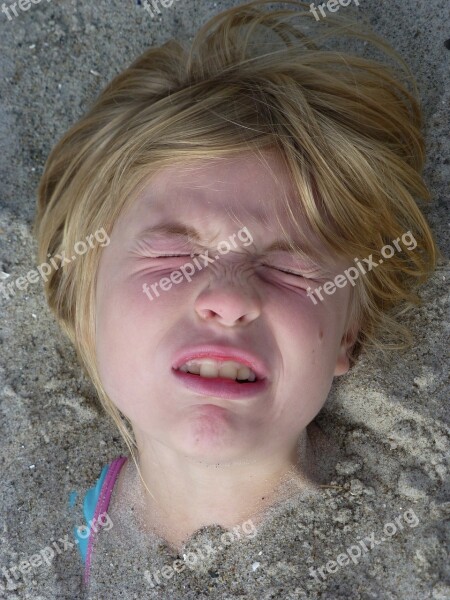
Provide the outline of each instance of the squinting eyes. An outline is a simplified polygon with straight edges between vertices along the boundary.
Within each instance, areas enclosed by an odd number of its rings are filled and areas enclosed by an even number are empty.
[[[274,265],[262,265],[280,272],[295,276],[300,277],[306,277],[306,274],[297,273],[292,271],[288,270],[273,266]]]
[[[253,256],[251,259],[256,267],[264,267],[280,273],[299,278],[311,279],[320,277],[322,270],[318,265],[306,259],[299,262],[296,259],[293,263],[290,257],[288,262],[297,270],[291,270],[291,265],[287,266],[282,256],[278,257],[272,257],[268,260],[265,256]],[[164,253],[163,248],[158,249],[153,246],[145,239],[139,241],[132,249],[132,253],[137,255],[144,259],[160,259],[181,258],[192,259],[202,256],[201,248],[186,247],[182,250],[174,254]]]
[[[166,255],[162,255],[160,254],[156,256],[151,257],[153,258],[165,258],[184,257],[192,257],[190,258],[201,256],[201,253],[194,253],[190,254],[186,254]]]
[[[305,271],[304,273],[300,273],[292,271],[271,265],[261,265],[282,273],[300,278],[307,279],[319,279],[320,275],[318,272],[310,271]]]
[[[301,278],[312,278],[313,273],[311,272],[300,273],[296,272],[269,264],[262,264],[261,266],[289,275]],[[161,255],[163,254],[158,254],[157,256],[153,256],[153,258],[174,258],[181,257],[185,258],[189,257],[192,258],[196,257],[201,256],[201,253],[194,253],[190,254],[167,254]]]

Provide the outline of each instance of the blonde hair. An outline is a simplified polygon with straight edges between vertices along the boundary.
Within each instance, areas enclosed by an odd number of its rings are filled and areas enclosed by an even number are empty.
[[[419,300],[415,288],[425,281],[435,267],[437,252],[433,236],[416,202],[430,197],[421,175],[424,159],[424,143],[421,133],[421,114],[412,78],[402,59],[382,40],[342,18],[330,15],[318,24],[303,2],[290,1],[291,9],[264,11],[269,0],[259,0],[227,10],[211,19],[198,32],[189,49],[173,39],[160,48],[150,48],[106,87],[89,112],[66,133],[50,154],[39,187],[35,229],[39,244],[39,259],[44,262],[49,254],[56,255],[101,227],[110,233],[121,211],[134,200],[150,176],[168,165],[199,159],[215,160],[249,150],[260,156],[263,149],[275,148],[287,166],[298,194],[298,207],[286,206],[289,215],[299,228],[303,219],[326,247],[338,257],[379,257],[381,248],[406,232],[413,233],[418,248],[395,253],[390,260],[357,281],[352,300],[352,317],[360,329],[350,357],[354,360],[364,345],[392,348],[406,347],[409,333],[397,320],[401,311]],[[108,397],[98,376],[95,352],[95,286],[101,250],[97,247],[51,274],[45,285],[46,298],[61,327],[72,341],[107,413],[112,417],[132,453],[134,441],[121,414]],[[345,36],[368,42],[398,62],[399,73],[377,61],[327,47],[329,40]]]

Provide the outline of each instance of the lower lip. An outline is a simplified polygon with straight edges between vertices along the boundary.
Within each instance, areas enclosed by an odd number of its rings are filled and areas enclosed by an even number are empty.
[[[268,384],[267,379],[259,380],[253,382],[240,384],[233,380],[224,378],[205,378],[194,374],[172,369],[173,374],[184,386],[198,393],[205,395],[228,399],[239,399],[254,396],[266,390]]]

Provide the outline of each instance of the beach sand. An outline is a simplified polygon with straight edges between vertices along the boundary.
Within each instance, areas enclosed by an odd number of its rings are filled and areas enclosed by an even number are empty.
[[[330,486],[312,494],[298,493],[275,507],[257,527],[257,535],[222,545],[221,527],[202,528],[186,544],[181,554],[194,553],[208,545],[216,551],[154,587],[145,577],[178,559],[159,539],[141,537],[132,527],[119,540],[120,509],[112,515],[119,520],[108,532],[100,530],[93,562],[96,573],[88,597],[97,600],[137,598],[198,599],[268,599],[450,600],[445,514],[448,509],[448,397],[449,263],[441,264],[429,283],[422,290],[423,305],[407,318],[416,340],[412,349],[383,358],[379,353],[364,353],[349,374],[337,380],[317,424],[339,450],[331,464]],[[81,496],[96,480],[103,466],[127,450],[113,426],[103,415],[91,383],[83,377],[73,349],[58,329],[45,303],[40,282],[8,299],[0,297],[0,416],[2,481],[0,487],[0,567],[2,571],[0,598],[40,600],[83,599],[81,561],[73,541],[69,494],[74,490]],[[31,234],[37,185],[48,153],[64,132],[82,115],[105,84],[151,44],[159,45],[171,37],[189,39],[202,23],[224,9],[239,4],[229,0],[215,3],[178,0],[154,19],[135,2],[120,0],[99,1],[43,0],[10,21],[0,12],[0,190],[0,270],[14,280],[36,267],[36,247]],[[425,115],[428,157],[425,176],[434,198],[426,213],[444,256],[449,256],[448,203],[449,199],[450,51],[443,44],[450,37],[448,0],[408,1],[360,0],[359,12],[402,54],[417,78]],[[361,556],[316,579],[310,572],[359,544]],[[18,565],[37,553],[49,557],[53,542],[60,549],[47,562],[20,574]]]

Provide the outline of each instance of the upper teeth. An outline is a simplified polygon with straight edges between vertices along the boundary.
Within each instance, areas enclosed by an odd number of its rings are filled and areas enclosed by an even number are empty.
[[[194,359],[183,364],[179,369],[184,372],[188,372],[209,378],[221,377],[225,378],[243,380],[248,380],[252,382],[256,380],[256,375],[251,369],[235,361],[220,361],[209,359]]]

